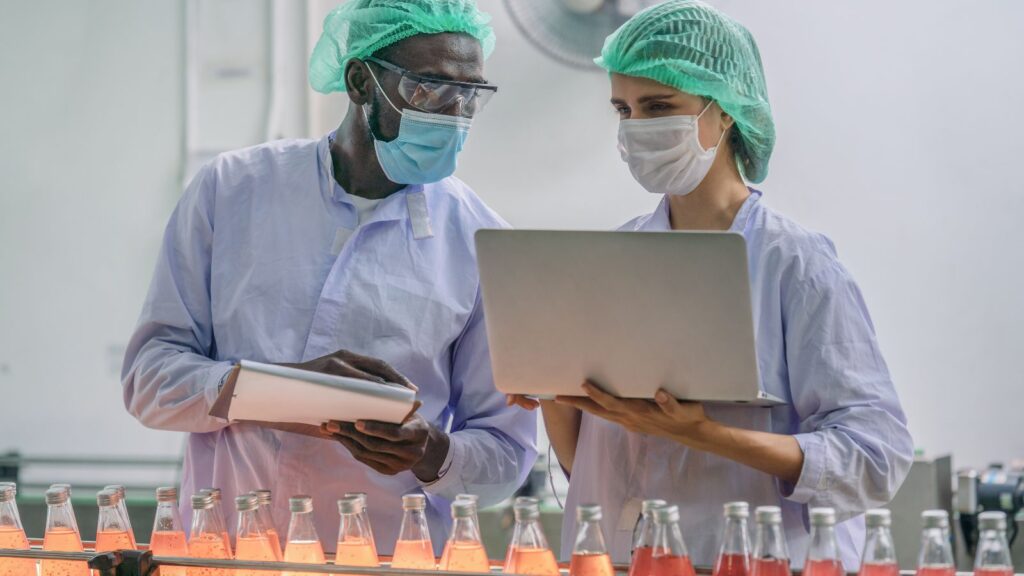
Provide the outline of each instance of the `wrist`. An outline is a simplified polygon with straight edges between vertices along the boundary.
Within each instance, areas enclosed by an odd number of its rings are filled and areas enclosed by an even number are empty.
[[[681,435],[680,442],[695,449],[707,452],[717,453],[721,452],[724,445],[728,440],[728,427],[712,420],[705,420],[695,424],[688,433]]]
[[[431,424],[422,457],[412,468],[413,473],[422,482],[432,482],[438,479],[441,468],[445,461],[450,449],[450,437],[445,433]]]

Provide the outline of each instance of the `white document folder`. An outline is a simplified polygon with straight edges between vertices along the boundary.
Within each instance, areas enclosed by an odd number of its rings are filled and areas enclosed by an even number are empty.
[[[351,422],[362,420],[401,423],[418,407],[415,391],[396,384],[385,384],[309,371],[295,368],[243,360],[225,384],[210,414],[232,421],[254,421],[272,424],[300,424],[318,428],[321,424],[332,420]]]

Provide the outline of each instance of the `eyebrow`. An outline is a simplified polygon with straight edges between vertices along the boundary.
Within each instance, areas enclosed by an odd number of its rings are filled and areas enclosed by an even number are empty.
[[[439,80],[462,82],[481,84],[490,84],[487,80],[480,77],[474,77],[469,80],[462,80],[455,78],[448,74],[442,73],[432,70],[424,72],[410,70],[412,73],[425,78]]]
[[[668,100],[674,97],[676,94],[666,94],[645,95],[637,99],[638,104],[644,104],[652,101],[663,100]],[[611,98],[610,101],[613,105],[620,104],[626,104],[626,101],[620,98]]]

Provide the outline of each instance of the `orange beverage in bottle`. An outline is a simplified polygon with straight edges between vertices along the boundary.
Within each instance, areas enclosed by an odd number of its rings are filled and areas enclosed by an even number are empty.
[[[569,572],[571,576],[614,576],[614,572],[610,558],[607,553],[597,554],[583,554],[573,554],[571,558]]]
[[[291,518],[289,526],[288,537],[284,552],[284,561],[293,563],[322,564],[326,563],[324,552],[312,520],[313,506],[311,496],[297,496],[289,499],[289,505],[291,512]],[[315,576],[315,573],[293,572],[284,571],[283,576]]]
[[[237,524],[237,537],[235,545],[235,556],[236,560],[257,561],[279,561],[278,557],[269,538],[258,518],[259,504],[257,494],[251,493],[236,497],[236,505],[238,513]],[[260,570],[244,570],[240,569],[236,571],[236,576],[279,576],[280,572],[268,572]]]
[[[340,517],[339,534],[336,546],[335,565],[377,567],[379,563],[374,541],[365,513],[365,495],[359,494],[351,494],[337,501]]]
[[[48,507],[46,531],[44,535],[43,549],[49,551],[79,552],[84,551],[74,513],[70,500],[70,489],[66,487],[51,487],[46,493],[46,500]],[[42,560],[40,576],[89,576],[89,570],[86,561],[74,561]]]
[[[400,540],[396,542],[391,564],[393,568],[428,570],[434,570],[437,566],[433,551],[431,540]]]
[[[192,523],[188,545],[190,556],[194,558],[215,559],[232,559],[231,550],[222,533],[222,517],[217,516],[213,508],[218,505],[212,494],[201,492],[192,496],[191,501],[193,512]],[[189,567],[186,572],[187,576],[234,576],[234,570],[229,569]]]
[[[803,573],[804,576],[844,576],[845,572],[841,563],[837,560],[809,560],[804,564]]]
[[[122,550],[132,550],[132,539],[127,531],[103,531],[96,534],[95,548],[96,552],[104,552]]]
[[[1008,518],[1005,512],[999,511],[985,511],[978,516],[979,526],[979,537],[976,550],[974,576],[1003,576],[1012,575],[1014,571],[1007,535]]]
[[[917,576],[955,576],[956,572],[954,567],[938,566],[923,566],[918,568],[916,572]],[[812,576],[819,576],[818,573]],[[819,575],[824,576],[824,572]]]
[[[1004,568],[979,568],[974,571],[975,576],[1014,576],[1014,571],[1012,567],[1006,567]]]
[[[862,563],[859,576],[899,576],[900,570],[898,565],[890,563]],[[997,575],[989,575],[993,576]]]
[[[639,546],[634,549],[629,571],[628,576],[651,576],[652,572],[652,556],[653,548],[650,546]]]
[[[680,516],[678,506],[674,505],[669,506],[664,505],[651,510],[650,515],[654,527],[650,560],[650,566],[648,574],[652,576],[695,576],[679,524]]]
[[[504,572],[508,573],[538,576],[559,576],[558,565],[552,551],[547,548],[531,548],[517,547],[511,550]]]
[[[694,576],[695,572],[689,556],[666,555],[652,559],[652,565],[651,576]]]
[[[265,532],[271,542],[271,546],[275,553],[278,561],[283,560],[283,550],[279,534],[274,524],[271,513],[272,497],[272,492],[267,489],[260,489],[252,492],[257,498],[259,507],[257,513],[257,520],[262,531]]]
[[[182,524],[177,502],[178,496],[177,488],[171,487],[161,487],[156,489],[157,508],[155,513],[153,527],[150,538],[150,550],[155,556],[176,557],[190,557],[184,528]],[[161,566],[159,570],[159,576],[187,576],[187,568],[179,566]]]
[[[391,565],[394,568],[428,570],[434,570],[437,565],[425,513],[426,499],[423,494],[407,494],[402,497],[403,517],[398,540],[395,545]]]
[[[15,483],[0,483],[0,548],[26,550],[30,549],[20,518],[15,500],[17,489]],[[35,559],[0,558],[0,576],[37,576]]]
[[[751,576],[789,576],[791,573],[788,559],[772,558],[756,558],[751,561]]]
[[[449,543],[445,547],[440,564],[438,569],[460,572],[488,572],[491,567],[485,550],[481,543]]]
[[[949,528],[949,516],[945,510],[925,510],[921,515],[923,520],[922,543],[916,576],[955,576],[955,566],[948,532]]]
[[[49,551],[82,552],[83,548],[80,537],[77,532],[69,528],[56,528],[45,532],[43,549]],[[85,561],[71,561],[41,560],[41,576],[89,576],[89,570]]]
[[[283,553],[278,532],[275,529],[271,528],[267,530],[267,535],[276,558],[279,562],[283,560]]]
[[[739,554],[723,553],[718,558],[714,567],[713,576],[747,576],[747,571],[749,560],[747,556]]]

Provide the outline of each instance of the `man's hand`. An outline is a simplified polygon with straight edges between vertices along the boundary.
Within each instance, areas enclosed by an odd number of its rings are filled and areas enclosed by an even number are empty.
[[[418,414],[414,414],[403,423],[395,424],[373,421],[359,421],[355,423],[332,421],[324,425],[324,430],[345,446],[356,459],[382,474],[393,475],[411,469],[418,479],[424,482],[436,480],[449,448],[449,438],[445,433],[428,422]]]
[[[302,363],[280,365],[311,371],[346,377],[361,379],[384,384],[388,382],[401,385],[416,391],[418,387],[384,361],[376,358],[361,355],[345,350],[339,350],[333,353]]]

